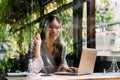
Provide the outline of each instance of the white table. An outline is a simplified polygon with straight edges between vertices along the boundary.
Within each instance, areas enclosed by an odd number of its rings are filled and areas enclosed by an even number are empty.
[[[51,76],[39,76],[40,79],[36,79],[39,80],[120,80],[120,73],[105,73],[107,74],[101,73],[92,73],[94,74],[84,75],[74,76],[70,75],[72,76],[68,75],[57,75],[51,74]],[[32,80],[28,77],[5,77],[9,80]],[[34,77],[35,79],[35,76]]]

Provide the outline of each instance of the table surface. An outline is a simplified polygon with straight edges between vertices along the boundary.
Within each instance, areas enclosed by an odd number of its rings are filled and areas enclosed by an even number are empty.
[[[82,75],[76,76],[78,75],[74,76],[76,75],[56,75],[52,74],[49,76],[42,76],[38,75],[23,77],[5,77],[9,80],[120,80],[120,73],[104,73],[106,74],[102,73],[95,73],[87,75]]]

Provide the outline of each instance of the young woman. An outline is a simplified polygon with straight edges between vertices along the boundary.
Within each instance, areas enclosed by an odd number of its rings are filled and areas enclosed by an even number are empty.
[[[57,71],[77,71],[77,69],[73,67],[68,67],[66,60],[67,48],[66,44],[62,41],[61,36],[61,26],[62,28],[61,22],[59,18],[60,17],[58,17],[54,15],[50,16],[45,19],[44,26],[44,30],[43,30],[45,34],[44,39],[41,38],[40,34],[36,34],[35,39],[34,37],[34,42],[35,44],[33,52],[34,56],[33,64],[32,67],[34,72],[37,73],[40,71],[40,72],[49,73],[53,73]]]

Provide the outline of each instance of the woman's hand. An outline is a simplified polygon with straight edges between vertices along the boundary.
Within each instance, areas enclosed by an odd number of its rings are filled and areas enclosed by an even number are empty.
[[[60,71],[64,71],[73,72],[78,72],[78,68],[72,67],[68,67],[60,66],[59,69]]]
[[[78,68],[72,67],[68,67],[67,71],[74,72],[78,72]]]
[[[34,40],[35,42],[35,46],[41,46],[42,41],[41,38],[40,34],[38,32],[35,36]]]
[[[37,33],[34,39],[35,43],[35,58],[40,58],[40,48],[42,41],[39,33]]]

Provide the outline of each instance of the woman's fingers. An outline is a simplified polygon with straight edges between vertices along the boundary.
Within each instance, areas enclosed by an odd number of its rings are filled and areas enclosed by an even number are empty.
[[[74,72],[78,72],[78,68],[72,67],[70,67],[71,71]]]
[[[72,67],[66,67],[62,66],[61,65],[60,70],[65,71],[74,72],[78,72],[78,68]]]
[[[41,38],[39,33],[37,33],[35,37],[37,40],[41,40],[39,39]]]
[[[39,33],[37,33],[34,38],[36,47],[38,44],[38,46],[41,45],[42,42],[41,37]]]
[[[73,67],[69,67],[65,69],[67,70],[65,71],[74,72],[78,72],[78,68]]]

